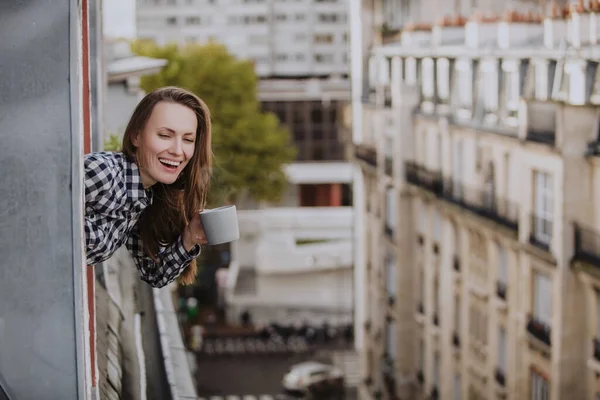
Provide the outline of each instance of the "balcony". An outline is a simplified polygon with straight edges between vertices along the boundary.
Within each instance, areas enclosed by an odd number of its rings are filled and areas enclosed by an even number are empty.
[[[500,368],[496,368],[495,374],[495,378],[497,383],[502,386],[505,386],[506,382],[505,378],[505,374],[504,371]]]
[[[424,167],[412,162],[407,162],[405,166],[406,168],[406,178],[409,183],[422,188],[437,195],[441,195],[442,191],[442,177],[440,172],[429,171]]]
[[[551,328],[545,323],[537,319],[533,316],[530,316],[529,320],[527,324],[527,330],[531,336],[543,343],[551,347]]]
[[[518,220],[519,214],[517,205],[505,199],[495,196],[488,191],[469,188],[462,184],[451,179],[445,179],[443,187],[443,198],[477,215],[493,221],[515,231],[518,230]]]
[[[594,338],[593,341],[593,356],[596,361],[600,362],[600,339],[598,338]]]
[[[506,285],[504,282],[497,281],[496,286],[496,290],[497,296],[501,299],[505,301],[506,299],[506,294],[507,290]]]
[[[377,165],[377,154],[375,148],[368,145],[362,144],[357,144],[355,147],[355,156],[358,160],[362,161],[371,166],[376,167]]]
[[[593,230],[588,228],[585,228],[578,224],[575,224],[575,250],[574,259],[586,262],[595,266],[600,267],[600,234]]]
[[[556,138],[555,132],[556,130],[556,119],[557,105],[551,102],[531,101],[527,103],[527,125],[526,140],[529,141],[548,145],[555,146]]]
[[[549,218],[545,218],[535,214],[531,214],[531,224],[530,243],[534,246],[542,250],[546,251],[550,251],[550,244],[552,237],[552,230],[553,226],[552,222]]]

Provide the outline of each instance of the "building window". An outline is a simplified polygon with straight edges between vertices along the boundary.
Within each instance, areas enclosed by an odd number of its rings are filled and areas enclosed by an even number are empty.
[[[545,378],[534,371],[531,371],[531,400],[550,400],[550,385],[549,381],[545,379]]]
[[[438,243],[441,241],[441,227],[442,225],[441,218],[438,211],[434,209],[433,216],[433,240]]]
[[[425,345],[423,340],[420,340],[419,347],[418,361],[419,363],[419,370],[424,371],[425,357]]]
[[[393,187],[386,187],[386,207],[385,226],[387,233],[393,234],[396,223],[396,201],[395,192]]]
[[[506,331],[504,327],[500,327],[498,333],[498,349],[497,347],[498,355],[497,353],[498,361],[498,368],[503,375],[507,372],[507,362],[506,335]]]
[[[433,372],[433,385],[437,387],[439,387],[440,373],[440,355],[437,351],[434,355]]]
[[[177,18],[175,17],[167,17],[166,20],[166,24],[170,26],[173,26],[177,24]]]
[[[437,94],[439,99],[442,103],[446,103],[449,101],[450,93],[450,64],[448,59],[444,58],[439,58],[437,61]]]
[[[333,55],[331,54],[315,54],[314,56],[314,60],[318,63],[329,63],[333,62]]]
[[[425,206],[423,203],[418,203],[418,213],[417,211],[418,225],[419,233],[423,235],[427,232],[426,226],[427,224],[427,218]]]
[[[550,277],[542,273],[534,272],[534,293],[533,315],[535,319],[549,327],[551,326],[552,312],[552,283]]]
[[[313,40],[315,44],[329,44],[333,43],[333,35],[331,34],[316,34],[313,36]]]
[[[535,240],[545,245],[549,245],[552,237],[553,209],[553,183],[551,175],[549,173],[541,172],[534,172],[535,191],[534,204],[534,215],[532,219],[532,229]]]
[[[396,323],[392,320],[388,320],[386,324],[386,353],[390,360],[396,360]]]
[[[388,297],[391,298],[395,298],[396,294],[396,284],[397,286],[396,277],[396,259],[394,255],[388,254],[386,258],[386,282]]]
[[[454,141],[453,158],[453,184],[452,189],[454,197],[459,199],[462,198],[462,183],[463,179],[462,175],[463,165],[463,143],[459,140]]]
[[[506,286],[507,282],[507,257],[506,252],[503,247],[499,245],[498,248],[498,281]]]
[[[461,378],[460,374],[455,374],[454,376],[453,395],[453,399],[456,400],[462,400],[461,391]]]
[[[458,295],[456,295],[454,299],[454,329],[456,333],[460,333],[460,323],[461,317],[460,319],[461,314],[460,303],[460,299]]]

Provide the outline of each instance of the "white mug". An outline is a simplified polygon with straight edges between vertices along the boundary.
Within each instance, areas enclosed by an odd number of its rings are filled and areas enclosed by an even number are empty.
[[[207,210],[200,212],[200,216],[203,228],[209,245],[216,245],[231,242],[239,239],[239,230],[236,206],[232,205],[230,206],[225,206]]]

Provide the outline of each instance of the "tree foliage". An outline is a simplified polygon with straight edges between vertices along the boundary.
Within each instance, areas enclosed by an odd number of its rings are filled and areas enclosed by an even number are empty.
[[[295,159],[296,151],[291,143],[288,131],[280,125],[278,118],[272,113],[261,112],[257,96],[257,77],[251,62],[237,59],[221,44],[192,45],[182,48],[172,45],[158,46],[151,42],[140,41],[133,44],[132,48],[136,54],[168,60],[168,65],[158,74],[142,78],[141,87],[147,92],[163,86],[178,86],[192,91],[205,101],[211,111],[213,126],[213,150],[215,157],[213,176],[209,198],[212,205],[228,201],[234,202],[247,195],[257,200],[276,201],[280,198],[287,181],[282,167]]]

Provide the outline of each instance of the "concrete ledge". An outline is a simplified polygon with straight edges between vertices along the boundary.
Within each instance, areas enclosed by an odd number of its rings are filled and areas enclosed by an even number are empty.
[[[173,303],[170,288],[162,289],[153,288],[153,293],[156,315],[162,350],[165,369],[173,400],[193,398],[197,398],[196,386],[192,375],[187,352],[183,342],[178,319]]]

